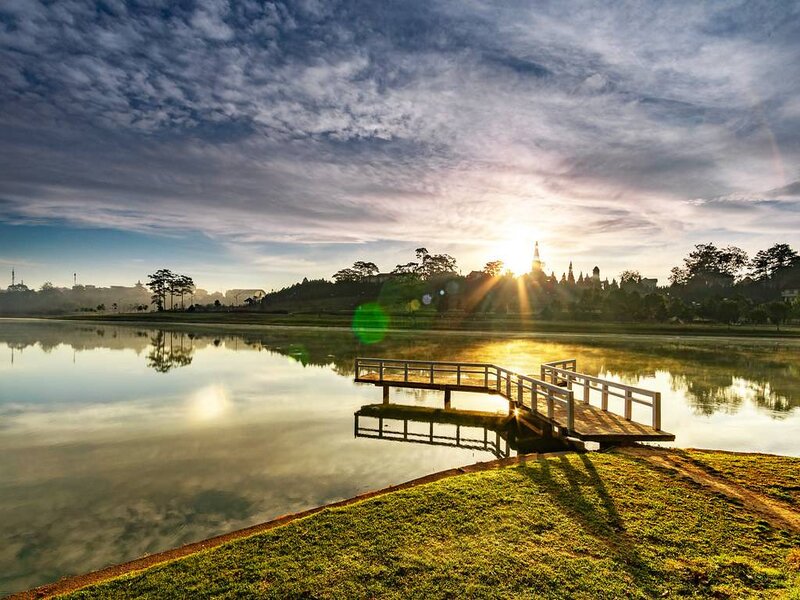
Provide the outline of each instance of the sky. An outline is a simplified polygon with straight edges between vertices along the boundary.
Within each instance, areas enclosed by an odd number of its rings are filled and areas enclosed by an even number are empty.
[[[561,274],[572,259],[577,273],[598,265],[609,278],[630,267],[665,284],[668,273],[698,243],[736,244],[751,253],[781,241],[800,247],[800,2],[480,2],[472,0],[277,2],[206,0],[121,2],[6,0],[0,4],[0,268],[32,285],[73,283],[130,284],[163,266],[189,274],[205,289],[278,288],[303,278],[326,277],[357,260],[372,260],[385,272],[412,259],[415,247],[452,254],[465,274],[498,257],[520,271],[528,262],[538,239],[546,269]]]

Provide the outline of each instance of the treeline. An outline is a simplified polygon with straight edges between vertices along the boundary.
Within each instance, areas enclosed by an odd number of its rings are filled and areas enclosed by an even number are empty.
[[[505,269],[502,261],[489,261],[481,271],[474,271],[465,276],[456,272],[456,260],[448,255],[431,254],[424,248],[417,249],[415,262],[399,265],[389,273],[380,273],[374,262],[360,261],[333,274],[333,282],[325,280],[304,281],[266,296],[260,304],[262,310],[284,312],[351,310],[365,301],[379,302],[387,311],[399,313],[429,312],[475,314],[529,314],[542,319],[677,322],[703,321],[730,324],[743,323],[780,325],[791,319],[800,319],[800,303],[792,297],[791,291],[800,288],[800,257],[788,244],[777,244],[758,252],[751,260],[740,247],[698,244],[671,273],[669,285],[657,287],[654,280],[645,279],[635,270],[625,270],[618,278],[600,280],[598,272],[576,278],[571,270],[560,277],[537,270],[517,278]]]

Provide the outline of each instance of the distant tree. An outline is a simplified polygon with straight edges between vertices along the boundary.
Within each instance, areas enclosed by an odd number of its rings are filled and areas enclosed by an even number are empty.
[[[778,243],[765,250],[759,250],[750,262],[751,274],[756,280],[765,281],[774,277],[780,272],[800,265],[800,255],[787,244],[783,243]]]
[[[633,270],[624,270],[620,275],[620,287],[624,287],[637,286],[641,283],[642,277],[639,271]]]
[[[51,281],[47,281],[42,284],[42,285],[40,289],[41,292],[51,292],[55,290],[55,288]]]
[[[781,301],[774,301],[766,304],[765,309],[770,321],[775,325],[778,330],[780,330],[780,326],[786,319],[790,313],[791,308],[788,303]]]
[[[169,269],[158,269],[155,273],[148,275],[149,282],[147,285],[151,292],[151,304],[156,306],[157,311],[161,311],[165,310],[166,302],[166,298],[172,287],[175,276]]]
[[[767,323],[769,319],[769,315],[763,306],[759,305],[754,307],[748,312],[747,317],[750,322],[754,324],[761,325]]]
[[[363,281],[368,278],[377,275],[379,270],[375,263],[362,261],[355,261],[352,267],[342,269],[333,274],[333,278],[337,283],[346,282],[356,282]]]
[[[482,270],[485,273],[492,277],[498,277],[503,272],[504,264],[502,260],[495,260],[486,263]]]
[[[738,303],[731,299],[724,299],[719,302],[716,308],[716,320],[722,323],[729,325],[739,320],[740,316],[740,307]]]
[[[719,248],[713,243],[695,245],[695,249],[684,259],[684,268],[676,267],[672,269],[670,280],[674,285],[687,285],[692,284],[702,287],[731,285],[737,276],[748,263],[747,254],[740,248],[733,246]]]
[[[195,285],[192,278],[187,275],[176,275],[172,287],[176,295],[180,296],[181,308],[184,309],[184,298],[187,294],[191,294],[195,290]]]

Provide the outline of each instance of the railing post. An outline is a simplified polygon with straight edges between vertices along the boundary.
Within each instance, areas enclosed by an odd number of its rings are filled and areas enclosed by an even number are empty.
[[[408,361],[404,362],[404,382],[408,382],[409,368]]]
[[[506,372],[506,397],[510,399],[511,399],[511,381],[510,372]]]
[[[434,366],[432,362],[430,365],[430,383],[433,384],[434,382]]]
[[[541,365],[540,368],[540,378],[542,381],[546,381],[546,369],[545,365]]]
[[[523,406],[523,395],[524,391],[521,379],[518,376],[517,381],[517,405],[519,406]]]
[[[574,429],[574,392],[570,391],[568,394],[567,403],[568,403],[567,410],[567,426],[570,434]]]
[[[603,384],[602,388],[602,392],[601,407],[603,411],[608,411],[608,400],[609,396],[608,391],[608,384]]]
[[[538,385],[532,382],[531,387],[531,409],[534,414],[538,414]]]
[[[573,384],[573,377],[569,372],[566,376],[567,388],[570,392],[572,390]]]
[[[496,371],[496,388],[498,393],[500,392],[501,386],[500,369],[499,367],[495,367]]]
[[[461,365],[459,364],[457,364],[457,385],[460,385],[461,377]]]
[[[489,368],[489,367],[488,364],[484,365],[484,388],[488,388]]]
[[[360,361],[358,358],[357,358],[355,361],[355,377],[356,381],[359,377]]]
[[[583,381],[584,389],[583,400],[584,404],[589,404],[590,402],[590,381],[586,378],[585,377]]]
[[[383,361],[379,361],[379,381],[383,381],[383,377],[384,363]]]
[[[554,399],[551,391],[548,391],[547,396],[547,413],[548,419],[554,419]]]
[[[624,418],[629,421],[632,420],[632,392],[626,389],[625,396]]]
[[[661,392],[655,392],[652,402],[653,402],[653,428],[660,432],[661,429]]]

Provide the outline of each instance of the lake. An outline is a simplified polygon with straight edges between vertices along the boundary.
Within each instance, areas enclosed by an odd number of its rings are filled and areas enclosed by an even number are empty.
[[[354,414],[361,406],[382,401],[379,387],[353,384],[353,358],[367,356],[492,362],[525,373],[537,373],[540,362],[575,357],[580,371],[663,392],[662,428],[677,435],[676,446],[800,455],[800,340],[614,335],[478,335],[474,333],[388,333],[382,341],[367,346],[346,329],[179,326],[170,329],[54,321],[0,319],[0,595],[194,541],[445,469],[515,453],[501,441],[495,446],[481,446],[482,431],[460,433],[480,443],[454,447],[446,424],[436,427],[444,446],[355,436]],[[501,399],[473,394],[453,394],[453,407],[503,412],[507,407]],[[441,394],[391,390],[398,403],[441,406]]]

